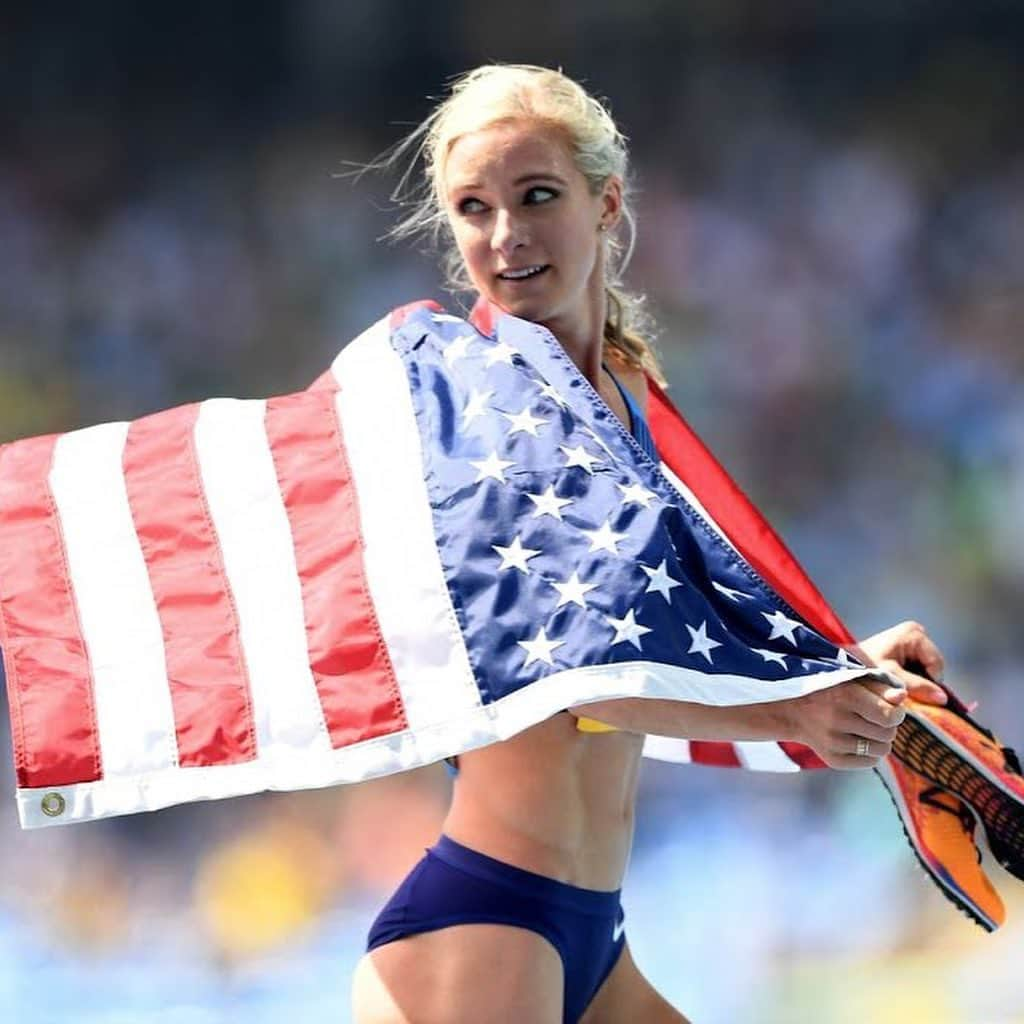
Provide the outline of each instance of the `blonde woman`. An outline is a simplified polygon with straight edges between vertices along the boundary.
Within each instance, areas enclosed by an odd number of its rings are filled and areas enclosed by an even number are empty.
[[[786,739],[808,744],[834,769],[869,769],[889,752],[906,692],[924,701],[944,702],[940,688],[902,667],[916,662],[937,679],[943,657],[921,627],[907,622],[862,643],[863,653],[895,675],[908,689],[852,681],[784,702],[723,708],[652,699],[623,699],[570,708],[508,740],[461,756],[442,836],[401,885],[371,928],[368,950],[354,977],[354,1013],[359,1024],[521,1024],[686,1021],[644,978],[630,956],[619,895],[633,836],[635,797],[644,734],[731,740]],[[444,250],[453,285],[477,292],[483,313],[493,307],[547,327],[607,405],[655,457],[645,420],[648,378],[660,379],[658,364],[637,326],[635,303],[618,286],[619,228],[631,224],[625,141],[603,105],[560,72],[528,66],[485,66],[458,79],[447,97],[397,152],[421,155],[427,172],[422,197],[397,233],[431,232]]]

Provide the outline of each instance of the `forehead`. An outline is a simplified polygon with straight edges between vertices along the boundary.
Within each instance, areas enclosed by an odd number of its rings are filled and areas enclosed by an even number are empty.
[[[567,180],[578,174],[567,142],[563,134],[554,128],[537,124],[515,122],[495,125],[460,136],[450,147],[444,169],[444,179],[448,192],[471,184],[498,186],[526,174],[552,174]]]

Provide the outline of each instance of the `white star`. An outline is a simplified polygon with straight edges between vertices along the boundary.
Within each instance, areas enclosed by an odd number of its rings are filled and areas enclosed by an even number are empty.
[[[605,616],[606,620],[615,630],[616,634],[611,642],[612,646],[625,642],[630,642],[636,649],[641,650],[640,638],[653,630],[636,622],[634,612],[631,608],[623,619],[617,619],[611,616]]]
[[[474,340],[475,335],[460,335],[453,341],[444,348],[443,355],[446,364],[450,367],[459,359],[467,356],[470,343]]]
[[[803,624],[789,618],[780,611],[769,613],[764,612],[760,613],[771,623],[772,631],[768,641],[783,637],[794,646],[797,646],[794,634],[796,629]]]
[[[614,532],[610,526],[610,519],[606,521],[598,530],[582,530],[581,532],[590,538],[591,544],[589,551],[606,550],[613,554],[619,554],[616,546],[627,534]]]
[[[596,588],[596,584],[583,583],[579,578],[578,572],[574,571],[568,580],[562,583],[552,581],[552,585],[559,591],[560,597],[556,609],[568,603],[574,603],[582,608],[586,608],[585,596],[588,591]]]
[[[517,641],[518,645],[528,652],[523,667],[529,666],[533,661],[542,661],[549,665],[553,665],[552,650],[564,644],[564,641],[552,640],[547,639],[545,628],[541,626],[534,640]]]
[[[607,453],[614,459],[615,455],[602,438],[594,431],[589,428],[585,428],[590,437]]]
[[[536,506],[533,519],[544,515],[550,515],[560,521],[562,520],[561,507],[572,503],[571,499],[558,498],[554,492],[554,484],[541,494],[530,494],[526,495],[533,501]]]
[[[640,568],[650,578],[645,593],[657,592],[661,594],[667,602],[671,603],[670,591],[675,587],[682,586],[682,583],[669,575],[666,567],[667,561],[663,560],[656,569],[641,564]]]
[[[462,412],[462,428],[466,427],[478,417],[483,415],[488,408],[487,403],[494,393],[493,391],[481,391],[474,387],[471,394]]]
[[[787,667],[786,662],[786,656],[778,652],[765,649],[758,649],[754,648],[753,652],[761,656],[766,663],[770,661],[778,664],[785,669]]]
[[[505,342],[500,342],[487,350],[485,354],[485,362],[487,369],[499,362],[505,363],[509,365],[513,365],[513,355],[518,354],[518,350],[509,345]]]
[[[527,565],[527,560],[541,553],[539,549],[529,549],[522,546],[520,537],[516,536],[511,545],[505,547],[497,545],[492,545],[492,549],[502,557],[502,563],[499,567],[499,571],[511,568],[515,568],[528,575],[530,570]]]
[[[448,322],[462,322],[460,317],[445,313],[431,313],[431,319],[435,322],[439,323]]]
[[[567,458],[566,468],[577,466],[585,469],[588,474],[593,475],[594,471],[590,463],[600,463],[601,460],[587,452],[581,444],[571,449],[567,446],[561,444],[559,448]]]
[[[698,630],[686,623],[686,627],[690,634],[692,642],[688,652],[689,654],[699,653],[705,656],[709,663],[713,663],[711,651],[723,644],[708,637],[706,632],[707,624],[705,619]]]
[[[638,484],[632,484],[628,486],[618,483],[616,485],[622,493],[622,504],[634,503],[642,505],[644,508],[648,508],[651,500],[655,498],[655,494]]]
[[[502,415],[510,421],[510,427],[507,433],[510,437],[518,432],[526,432],[537,438],[537,429],[549,421],[532,416],[531,410],[527,407],[520,413],[515,415],[503,412]]]
[[[844,648],[840,647],[837,650],[836,661],[845,668],[854,668],[861,667],[859,662],[852,657]]]
[[[741,591],[729,588],[717,582],[712,581],[713,587],[720,592],[736,602],[740,597],[750,599],[752,596]]]
[[[504,472],[506,468],[513,465],[512,461],[499,459],[496,450],[483,461],[470,461],[470,465],[479,470],[475,482],[479,482],[490,477],[505,484]]]
[[[561,408],[568,408],[568,403],[562,395],[554,386],[546,382],[541,386],[541,394],[551,399]]]

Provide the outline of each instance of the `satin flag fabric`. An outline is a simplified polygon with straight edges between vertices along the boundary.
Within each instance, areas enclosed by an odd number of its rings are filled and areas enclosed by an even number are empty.
[[[725,705],[787,699],[866,674],[846,649],[853,640],[782,543],[652,381],[648,417],[662,462],[651,462],[545,329],[481,306],[468,321],[418,302],[380,320],[342,350],[329,371],[307,391],[266,400],[213,399],[143,418],[0,446],[0,633],[9,695],[20,817],[23,827],[78,821],[263,790],[326,786],[401,771],[504,739],[572,705],[617,697],[655,697]],[[822,766],[817,756],[799,744],[690,742],[651,736],[644,753],[662,759],[783,771]]]

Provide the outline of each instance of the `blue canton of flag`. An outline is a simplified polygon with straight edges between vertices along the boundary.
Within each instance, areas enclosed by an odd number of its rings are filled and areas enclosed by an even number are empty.
[[[627,663],[657,677],[672,666],[704,679],[693,688],[701,693],[718,679],[775,682],[830,673],[858,664],[808,625],[768,587],[708,521],[691,506],[614,415],[545,330],[511,317],[502,318],[496,338],[487,338],[458,318],[421,308],[393,334],[393,343],[409,372],[417,417],[424,430],[426,477],[446,577],[484,702],[496,701],[540,679],[565,671]],[[768,686],[750,700],[778,699]]]

